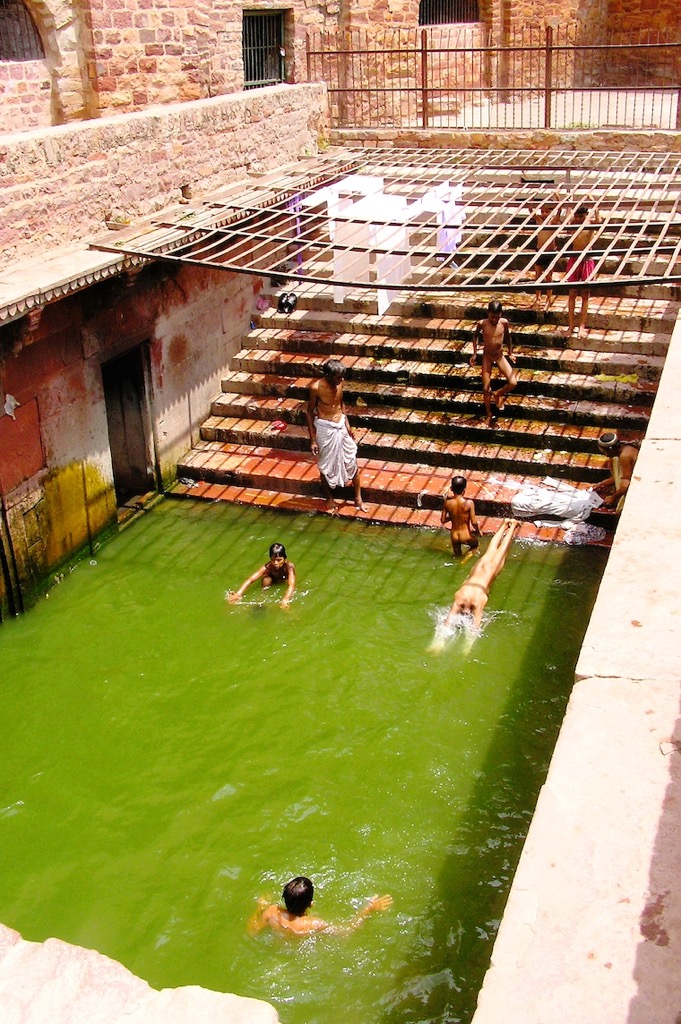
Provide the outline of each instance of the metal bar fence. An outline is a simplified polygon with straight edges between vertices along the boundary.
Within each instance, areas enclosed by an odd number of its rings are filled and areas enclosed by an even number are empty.
[[[597,41],[578,34],[574,26],[521,26],[511,31],[504,45],[490,43],[486,26],[477,23],[464,25],[436,25],[371,32],[354,28],[341,37],[331,32],[310,33],[307,46],[309,80],[327,82],[333,126],[351,128],[404,128],[522,129],[549,128],[561,130],[586,128],[681,129],[681,36],[649,30],[626,34],[612,32]]]

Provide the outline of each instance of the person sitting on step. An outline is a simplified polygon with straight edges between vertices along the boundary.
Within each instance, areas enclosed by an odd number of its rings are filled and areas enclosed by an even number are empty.
[[[605,508],[613,509],[617,512],[621,512],[626,494],[631,482],[633,471],[639,452],[639,448],[637,442],[622,442],[614,431],[609,431],[602,434],[598,440],[599,451],[610,459],[610,475],[593,488],[598,494],[606,494],[603,503]]]

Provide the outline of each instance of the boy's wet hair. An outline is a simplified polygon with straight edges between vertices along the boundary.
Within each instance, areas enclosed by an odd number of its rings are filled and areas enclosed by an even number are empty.
[[[314,887],[312,882],[307,878],[303,876],[298,876],[287,883],[283,890],[282,897],[287,910],[296,916],[302,916],[312,903],[314,895]]]
[[[496,314],[497,313],[501,314],[503,309],[502,304],[499,300],[492,300],[488,305],[488,313]]]
[[[466,485],[466,480],[463,476],[457,475],[452,478],[451,485],[452,492],[455,494],[461,494],[465,491]]]
[[[575,211],[575,216],[586,216],[589,211],[589,206],[582,203]]]
[[[345,373],[345,368],[339,360],[333,359],[329,359],[323,366],[323,373],[325,378],[336,376],[344,377]]]
[[[274,542],[269,549],[269,557],[272,558],[281,557],[286,559],[286,550],[284,544]]]

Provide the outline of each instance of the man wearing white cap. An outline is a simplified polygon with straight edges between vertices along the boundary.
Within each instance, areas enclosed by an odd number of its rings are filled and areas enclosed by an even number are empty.
[[[620,512],[624,503],[624,499],[632,478],[633,470],[638,454],[638,444],[634,442],[622,442],[614,431],[609,431],[602,434],[598,440],[599,451],[610,459],[610,475],[593,488],[598,494],[607,494],[604,500],[604,507]]]

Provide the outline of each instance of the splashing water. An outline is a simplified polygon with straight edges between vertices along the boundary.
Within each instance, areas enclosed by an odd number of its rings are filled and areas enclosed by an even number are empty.
[[[458,613],[449,619],[449,609],[436,608],[430,613],[434,623],[434,634],[433,639],[427,650],[431,653],[438,654],[461,636],[464,641],[463,651],[468,654],[474,642],[483,632],[483,627],[476,629],[473,624],[472,616],[468,613]]]

